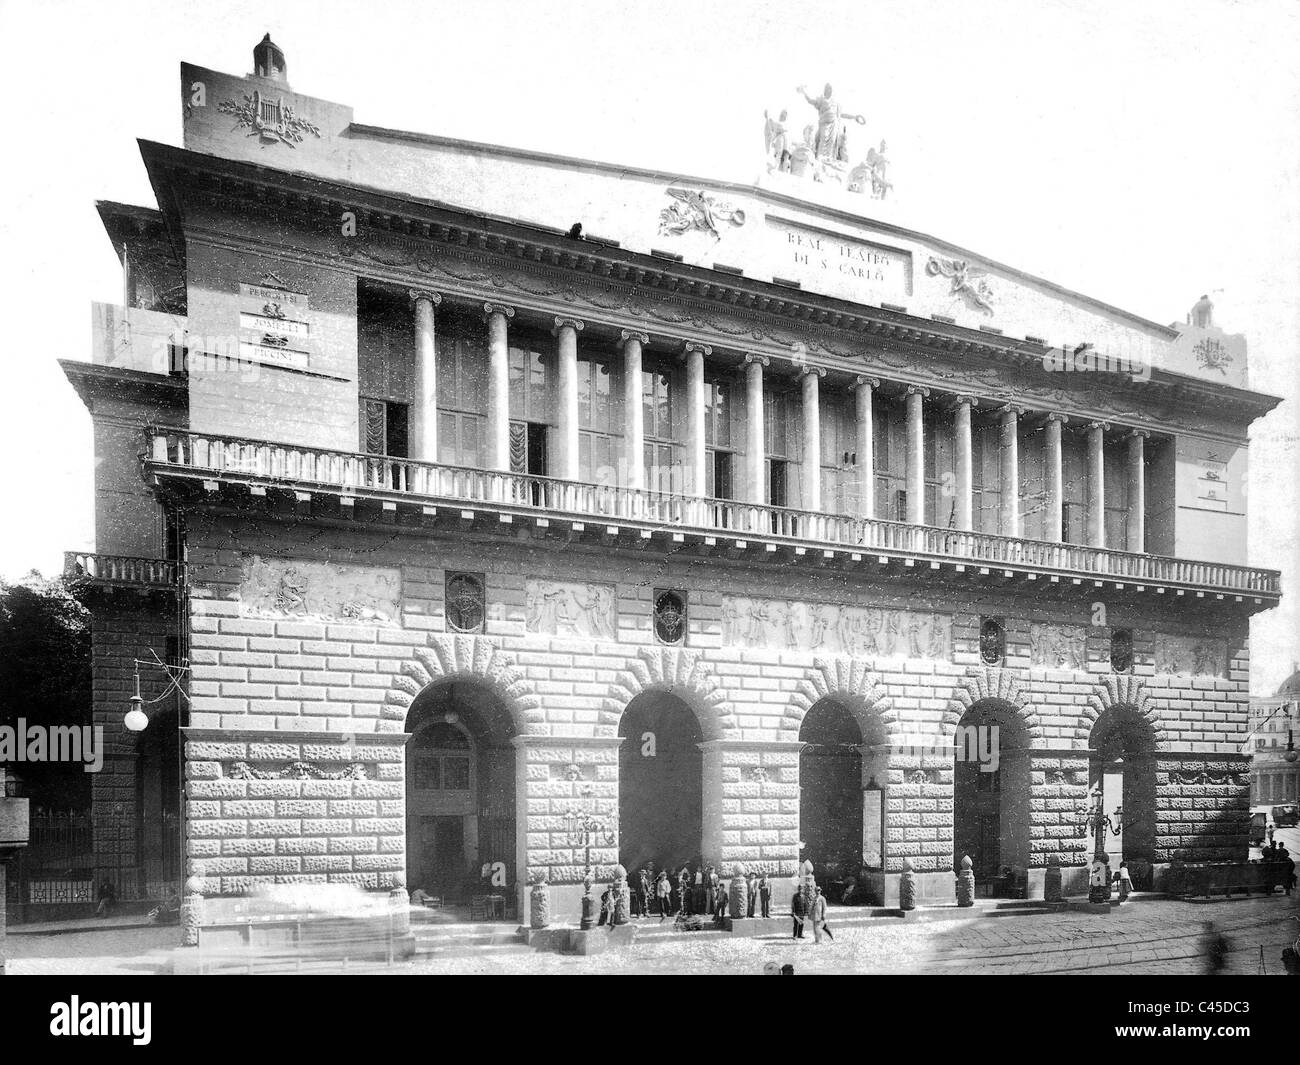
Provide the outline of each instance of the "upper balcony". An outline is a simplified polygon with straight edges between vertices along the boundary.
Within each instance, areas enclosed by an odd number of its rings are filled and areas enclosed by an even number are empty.
[[[755,560],[869,567],[880,573],[935,571],[997,582],[1015,581],[1096,587],[1145,594],[1232,601],[1257,609],[1272,606],[1281,595],[1278,571],[889,521],[510,473],[446,466],[397,457],[317,449],[172,429],[150,429],[142,459],[146,479],[163,489],[188,495],[284,508],[286,514],[312,511],[421,526],[445,523],[459,530],[525,528],[535,535],[557,535],[617,547],[645,549],[655,543]]]
[[[134,590],[143,593],[162,591],[171,592],[177,587],[182,575],[182,565],[174,561],[151,558],[112,555],[83,552],[64,552],[64,576],[80,584],[112,591],[118,589]]]

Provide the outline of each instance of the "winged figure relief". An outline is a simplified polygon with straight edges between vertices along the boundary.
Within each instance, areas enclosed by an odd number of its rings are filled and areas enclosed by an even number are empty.
[[[679,235],[694,230],[709,232],[717,239],[721,238],[719,223],[728,222],[736,226],[744,225],[745,212],[723,201],[718,201],[702,192],[678,187],[669,187],[666,194],[675,200],[661,210],[659,230],[660,234]]]
[[[974,307],[991,316],[994,312],[993,305],[994,294],[986,279],[986,272],[972,267],[968,260],[944,259],[931,256],[926,265],[926,273],[931,276],[942,276],[951,280],[950,295],[961,297]]]

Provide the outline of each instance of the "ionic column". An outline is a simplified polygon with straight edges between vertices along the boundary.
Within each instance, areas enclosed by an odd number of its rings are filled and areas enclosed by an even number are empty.
[[[411,433],[411,456],[418,461],[437,462],[437,378],[434,310],[443,300],[439,294],[427,291],[410,290],[409,295],[414,308],[415,365]]]
[[[907,424],[906,467],[907,521],[912,524],[924,524],[924,502],[925,490],[924,467],[924,436],[923,401],[929,394],[928,388],[913,385],[906,388],[906,414]]]
[[[999,408],[1000,417],[1001,515],[1002,536],[1020,537],[1023,532],[1019,503],[1018,450],[1018,417],[1025,409],[1009,403]]]
[[[642,347],[650,342],[646,333],[624,330],[620,334],[623,347],[624,371],[624,443],[626,470],[626,487],[640,490],[645,488],[644,443],[644,422],[642,368]]]
[[[704,357],[712,352],[710,346],[688,341],[684,346],[684,358],[686,366],[687,382],[686,396],[687,402],[686,437],[687,451],[687,483],[685,487],[685,494],[701,497],[705,494],[706,479],[705,403],[704,380]]]
[[[1136,553],[1145,553],[1145,494],[1144,441],[1150,434],[1143,430],[1134,430],[1127,435],[1128,486],[1127,497],[1127,550]]]
[[[859,516],[869,520],[875,517],[873,394],[879,383],[878,379],[858,375],[855,388],[856,408],[855,439],[857,464],[859,473]]]
[[[485,302],[483,309],[488,329],[488,374],[487,449],[488,469],[504,472],[510,471],[509,436],[509,379],[508,356],[508,320],[514,316],[514,308]]]
[[[956,528],[962,531],[973,531],[973,464],[971,411],[977,401],[971,396],[958,396],[954,402],[955,484],[955,518]]]
[[[821,510],[819,381],[827,372],[823,369],[806,365],[800,368],[802,392],[803,445],[803,477],[802,506],[804,510],[816,512]]]
[[[1105,548],[1105,523],[1104,516],[1105,502],[1104,479],[1104,432],[1110,427],[1108,422],[1098,421],[1087,424],[1088,473],[1087,526],[1089,546]]]
[[[1066,416],[1055,411],[1046,416],[1044,439],[1045,455],[1046,519],[1045,538],[1050,541],[1059,542],[1063,540],[1063,487],[1062,426],[1067,420]]]
[[[745,355],[746,376],[747,482],[746,501],[752,504],[762,505],[766,503],[765,476],[765,418],[763,380],[765,367],[769,365],[769,359],[765,356],[749,354]]]
[[[583,329],[584,323],[576,319],[555,317],[554,333],[557,338],[559,403],[557,441],[557,474],[561,479],[574,480],[579,479],[579,434],[577,360],[577,333]]]

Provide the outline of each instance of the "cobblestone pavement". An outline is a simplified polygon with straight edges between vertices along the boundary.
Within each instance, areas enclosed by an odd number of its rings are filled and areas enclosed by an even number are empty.
[[[1132,902],[1106,916],[1079,912],[921,922],[882,919],[858,926],[841,925],[833,942],[793,941],[785,936],[645,941],[629,950],[584,957],[495,948],[466,956],[431,958],[368,970],[397,974],[512,973],[561,974],[624,974],[759,973],[767,961],[794,963],[797,973],[917,973],[979,975],[1032,973],[1127,974],[1194,974],[1202,971],[1200,940],[1204,921],[1213,920],[1231,941],[1228,973],[1257,974],[1262,944],[1266,974],[1281,974],[1280,953],[1300,932],[1300,896],[1278,897],[1202,904],[1162,900]],[[98,930],[72,934],[11,936],[7,941],[12,974],[149,973],[161,971],[176,940],[176,929],[145,928],[128,930]]]

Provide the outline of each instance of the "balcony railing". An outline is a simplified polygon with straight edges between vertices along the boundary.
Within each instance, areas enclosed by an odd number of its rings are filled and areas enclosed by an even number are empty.
[[[173,588],[178,580],[178,563],[168,560],[77,552],[64,552],[64,575],[72,579],[105,585],[131,586],[141,588]]]
[[[1280,594],[1279,573],[1270,570],[963,531],[740,502],[434,464],[404,458],[333,451],[160,428],[148,432],[146,461],[157,472],[182,469],[195,477],[279,482],[283,486],[433,503],[443,501],[610,523],[618,521],[645,526],[672,526],[709,535],[791,542],[802,547],[1001,567],[1274,597]]]

